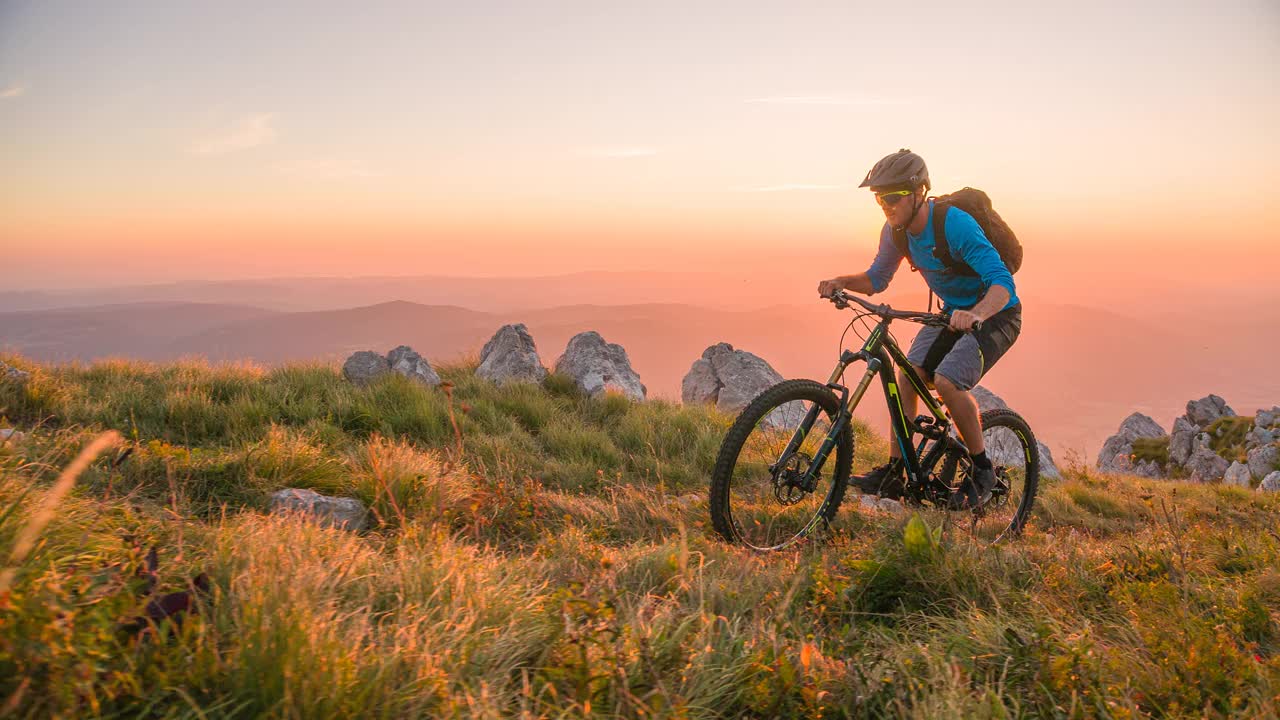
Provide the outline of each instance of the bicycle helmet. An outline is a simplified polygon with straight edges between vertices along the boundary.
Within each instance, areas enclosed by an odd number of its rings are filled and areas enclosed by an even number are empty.
[[[875,164],[859,187],[885,187],[904,186],[911,189],[924,186],[927,190],[931,188],[927,167],[922,157],[904,148],[886,156]]]

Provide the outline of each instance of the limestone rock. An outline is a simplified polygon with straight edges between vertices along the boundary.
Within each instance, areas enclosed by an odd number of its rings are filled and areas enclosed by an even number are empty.
[[[1130,455],[1118,455],[1114,462],[1115,471],[1136,476],[1155,479],[1166,477],[1166,473],[1160,467],[1158,463],[1150,460],[1140,460],[1135,463]]]
[[[271,513],[290,512],[303,514],[314,518],[322,526],[358,531],[364,529],[368,522],[368,513],[365,507],[360,501],[353,498],[326,496],[309,489],[288,488],[271,493]]]
[[[608,343],[595,331],[585,331],[571,338],[564,352],[555,364],[555,371],[573,378],[578,387],[591,396],[599,396],[609,389],[621,392],[634,400],[643,400],[648,392],[638,375],[632,368],[625,350],[621,345]]]
[[[345,362],[343,366],[343,375],[348,381],[360,385],[368,384],[378,377],[391,372],[391,367],[386,358],[376,352],[368,351],[360,351],[351,355]]]
[[[1247,457],[1247,466],[1254,477],[1262,478],[1277,468],[1280,457],[1280,449],[1275,445],[1266,445],[1249,451]]]
[[[1170,437],[1169,453],[1171,461],[1179,465],[1184,465],[1192,453],[1195,438],[1199,431],[1197,427],[1185,416],[1180,416],[1175,420],[1172,433]]]
[[[1157,438],[1166,437],[1167,433],[1150,417],[1140,413],[1133,413],[1121,423],[1117,433],[1106,440],[1098,456],[1097,468],[1105,472],[1117,472],[1124,471],[1116,463],[1132,455],[1133,441],[1140,438]]]
[[[429,386],[438,386],[441,381],[438,375],[426,360],[409,346],[402,345],[395,348],[387,355],[387,361],[391,369],[395,372]]]
[[[523,323],[503,325],[484,346],[481,352],[479,365],[476,371],[477,375],[498,384],[514,382],[541,383],[548,374],[540,359],[534,341]]]
[[[1237,461],[1232,463],[1224,473],[1223,480],[1225,484],[1237,485],[1246,489],[1250,488],[1252,477],[1248,466]]]
[[[900,501],[889,498],[880,498],[874,495],[863,494],[859,496],[859,504],[863,509],[889,513],[896,513],[904,511],[904,506]]]
[[[725,412],[738,412],[764,391],[783,380],[782,376],[761,358],[745,350],[735,349],[729,343],[719,343],[706,349],[682,381],[682,400],[687,403],[712,403]],[[793,402],[776,409],[765,418],[765,424],[774,427],[794,427],[802,421],[806,411],[803,403]]]
[[[1280,491],[1280,470],[1269,473],[1264,477],[1258,488],[1259,491],[1275,492]]]
[[[1211,394],[1203,398],[1188,402],[1186,408],[1186,415],[1191,422],[1201,429],[1206,428],[1216,420],[1225,416],[1234,416],[1235,412],[1229,407],[1221,397]]]
[[[1255,448],[1271,444],[1277,439],[1277,434],[1264,426],[1255,424],[1255,425],[1246,436],[1245,443],[1246,449],[1251,450]]]
[[[23,387],[30,380],[30,373],[26,371],[13,367],[1,361],[0,362],[0,380],[13,383]]]
[[[1280,406],[1274,406],[1269,410],[1259,409],[1255,416],[1255,427],[1260,428],[1270,428],[1280,423]]]
[[[1191,479],[1200,482],[1213,482],[1221,480],[1229,466],[1227,461],[1205,446],[1197,446],[1185,464]]]
[[[980,412],[984,412],[993,409],[1008,409],[1008,405],[997,395],[983,386],[978,385],[971,389],[971,392],[978,404]]]
[[[26,434],[14,428],[6,428],[4,429],[0,429],[0,445],[7,441],[15,443],[21,442],[26,436]]]
[[[987,446],[988,455],[994,463],[1020,467],[1026,463],[1022,457],[1021,443],[1008,431],[999,433],[984,433],[984,442]],[[980,412],[996,409],[1009,409],[1008,405],[995,393],[978,384],[970,391],[978,403]],[[1060,479],[1061,474],[1054,461],[1050,450],[1044,443],[1037,439],[1040,462],[1040,474],[1041,478]]]

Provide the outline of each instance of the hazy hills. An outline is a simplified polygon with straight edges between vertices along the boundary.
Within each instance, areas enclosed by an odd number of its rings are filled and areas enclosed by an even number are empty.
[[[590,328],[625,346],[652,396],[678,398],[681,379],[706,346],[723,340],[767,358],[784,376],[826,378],[835,362],[838,340],[851,315],[823,303],[730,311],[685,304],[572,305],[518,311],[483,311],[456,306],[397,301],[341,309],[292,312],[239,305],[200,303],[140,303],[83,308],[0,313],[0,347],[43,361],[89,360],[114,355],[160,361],[198,354],[215,361],[249,359],[267,364],[315,359],[338,362],[357,349],[385,350],[407,343],[437,363],[476,354],[493,332],[505,322],[523,322],[530,328],[546,365],[551,366],[572,335]],[[1126,415],[1137,409],[1168,425],[1188,399],[1214,392],[1227,398],[1240,412],[1280,399],[1280,378],[1273,372],[1275,339],[1265,332],[1204,335],[1197,326],[1173,328],[1102,310],[1040,302],[1027,302],[1022,339],[985,383],[1025,414],[1053,448],[1093,451]],[[871,396],[865,416],[874,422],[885,416],[877,396]],[[914,333],[914,325],[898,324],[894,331],[904,345]]]

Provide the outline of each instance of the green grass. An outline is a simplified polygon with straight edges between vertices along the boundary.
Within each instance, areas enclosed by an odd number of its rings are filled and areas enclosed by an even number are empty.
[[[1243,462],[1247,461],[1247,451],[1245,445],[1247,435],[1253,428],[1255,419],[1251,416],[1226,416],[1216,420],[1206,428],[1210,441],[1210,448],[1225,459]]]
[[[1065,467],[1063,480],[1045,484],[1025,538],[992,548],[937,512],[908,517],[843,508],[829,542],[763,557],[724,544],[709,531],[706,475],[730,418],[706,408],[583,396],[561,377],[545,387],[497,388],[472,376],[470,364],[441,369],[454,397],[392,377],[367,389],[350,387],[328,366],[256,367],[126,363],[49,367],[5,357],[34,375],[26,389],[0,385],[0,414],[30,434],[0,447],[0,558],[6,558],[50,483],[92,436],[111,427],[127,436],[128,457],[113,450],[89,465],[19,568],[11,593],[0,598],[0,710],[21,717],[1274,717],[1280,704],[1280,496],[1235,488],[1106,475]],[[115,629],[145,605],[136,571],[151,546],[159,548],[159,591],[179,591],[195,573],[208,573],[213,593],[179,628],[131,639]],[[374,528],[359,535],[264,513],[267,493],[287,485],[358,497],[374,510]],[[858,425],[858,467],[884,458],[884,440]]]

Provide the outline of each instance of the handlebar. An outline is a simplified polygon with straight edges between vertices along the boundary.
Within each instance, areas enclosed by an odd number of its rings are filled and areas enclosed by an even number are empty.
[[[843,309],[848,308],[850,302],[855,303],[868,311],[886,320],[906,320],[930,326],[951,327],[951,318],[949,313],[929,313],[894,310],[886,304],[874,304],[838,289],[827,298],[838,308]],[[974,321],[969,332],[978,332],[982,326],[982,321]]]

